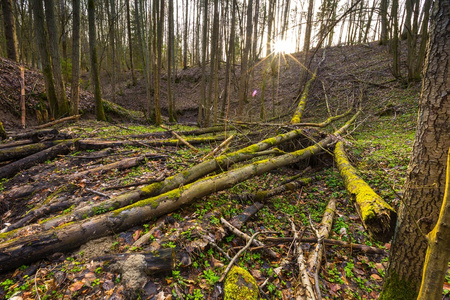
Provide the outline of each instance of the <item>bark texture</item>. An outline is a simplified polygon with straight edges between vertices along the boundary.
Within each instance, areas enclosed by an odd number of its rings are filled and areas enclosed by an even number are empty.
[[[438,222],[432,231],[427,235],[428,241],[428,247],[426,255],[421,288],[419,292],[418,300],[438,300],[442,298],[442,286],[444,282],[446,273],[450,259],[450,177],[450,151],[447,157],[447,164],[446,185],[444,199],[442,205]]]
[[[418,125],[406,182],[403,203],[399,210],[399,217],[393,242],[390,253],[390,261],[384,286],[380,299],[415,299],[418,291],[422,276],[422,270],[427,246],[427,242],[423,234],[430,232],[437,220],[445,189],[445,176],[446,154],[450,144],[450,128],[449,124],[450,114],[450,82],[449,78],[450,58],[450,3],[447,1],[437,0],[434,5],[431,18],[430,39],[424,71],[424,76],[419,109]],[[422,232],[418,230],[415,222],[418,222]]]

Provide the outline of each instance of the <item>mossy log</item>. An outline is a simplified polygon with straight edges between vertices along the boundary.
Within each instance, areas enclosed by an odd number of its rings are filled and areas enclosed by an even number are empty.
[[[257,283],[253,276],[246,270],[240,267],[234,266],[227,275],[225,279],[224,288],[224,300],[255,300],[259,299],[259,292]]]
[[[297,189],[310,183],[313,180],[310,178],[305,178],[287,183],[277,187],[270,190],[263,190],[256,193],[249,193],[235,196],[242,201],[257,201],[262,202],[276,195],[278,195],[286,191],[291,191]]]
[[[306,106],[306,102],[308,97],[310,88],[313,82],[315,81],[316,77],[316,72],[314,72],[312,76],[307,82],[299,100],[299,102],[291,120],[291,124],[293,124],[300,123],[304,110]]]
[[[111,148],[125,146],[136,146],[140,147],[147,146],[179,146],[184,145],[177,139],[152,140],[144,141],[134,141],[130,140],[124,141],[113,141],[90,139],[82,139],[77,144],[77,148],[80,150],[99,150],[107,148]],[[187,138],[185,139],[191,144],[206,144],[224,140],[226,136],[217,136],[215,137]]]
[[[161,182],[156,182],[133,191],[128,192],[103,202],[77,209],[65,216],[53,219],[41,225],[46,229],[50,229],[63,220],[75,221],[87,217],[95,215],[99,207],[106,211],[123,207],[146,197],[152,197],[169,191],[190,183],[212,172],[220,170],[225,170],[235,163],[251,159],[257,156],[265,150],[284,142],[289,141],[299,136],[304,132],[301,130],[295,130],[282,134],[269,138],[247,147],[231,153],[222,155],[218,157],[200,163],[182,172],[167,178]]]
[[[20,171],[26,169],[43,162],[47,160],[51,160],[59,155],[64,155],[69,153],[74,144],[76,140],[67,140],[49,148],[33,154],[16,161],[0,168],[0,178],[8,178],[13,176]]]
[[[178,131],[177,133],[184,136],[192,136],[212,133],[223,132],[225,131],[225,126],[213,126],[215,127],[200,128],[200,129],[184,131]],[[161,131],[159,132],[155,132],[143,134],[129,135],[130,138],[141,139],[153,137],[158,138],[168,138],[172,135],[170,132],[166,131]],[[235,128],[231,127],[227,127],[228,131],[232,130]]]
[[[0,234],[0,238],[3,242],[0,246],[0,273],[8,270],[40,259],[56,252],[66,251],[77,247],[90,240],[123,231],[173,211],[195,200],[218,191],[226,189],[255,176],[263,174],[274,169],[288,165],[310,157],[319,152],[333,142],[334,138],[330,135],[314,145],[297,151],[272,158],[258,161],[230,171],[202,179],[158,196],[142,200],[128,206],[94,217],[81,221],[64,224],[52,229],[29,236],[20,237],[20,229],[8,233]],[[360,113],[356,113],[354,117],[334,134],[341,134]]]
[[[31,139],[35,142],[38,142],[44,140],[52,140],[56,138],[60,132],[56,129],[44,129],[42,130],[34,130],[25,132],[21,132],[16,134],[11,134],[10,137],[15,140],[20,140]]]
[[[29,139],[25,140],[22,140],[0,144],[0,149],[5,149],[10,148],[27,145],[29,144],[33,144],[34,143],[33,140]]]
[[[49,141],[38,143],[13,147],[4,149],[0,151],[0,162],[13,160],[20,159],[41,151],[63,142],[63,140],[58,141]]]
[[[166,155],[147,155],[143,156],[126,158],[120,160],[116,162],[96,167],[83,171],[75,173],[69,176],[69,179],[72,180],[78,178],[85,177],[91,174],[102,172],[114,169],[122,170],[127,169],[138,166],[147,160],[159,160],[166,159]]]
[[[337,142],[334,153],[336,162],[342,178],[343,178],[345,186],[354,201],[355,206],[364,226],[372,238],[384,242],[388,242],[392,237],[394,232],[397,216],[396,211],[377,194],[373,191],[367,183],[357,174],[357,170],[350,164],[344,149],[344,144],[341,142]]]

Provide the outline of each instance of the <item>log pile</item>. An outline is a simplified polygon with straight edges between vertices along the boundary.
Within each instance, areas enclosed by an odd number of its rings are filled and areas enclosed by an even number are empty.
[[[0,272],[4,272],[49,256],[55,253],[71,250],[90,240],[118,233],[165,215],[206,196],[228,189],[256,176],[309,159],[332,148],[359,115],[359,111],[340,128],[332,134],[328,134],[308,147],[290,152],[284,152],[274,147],[308,134],[305,130],[296,128],[226,154],[218,155],[221,145],[205,156],[203,161],[173,176],[158,179],[130,191],[110,197],[97,191],[90,190],[100,196],[105,195],[107,199],[76,207],[64,214],[33,225],[34,235],[22,236],[31,228],[25,226],[50,211],[60,211],[79,203],[73,200],[47,204],[32,211],[23,220],[3,229],[0,239]],[[111,155],[111,149],[125,146],[152,147],[160,145],[177,146],[186,146],[197,152],[193,144],[220,142],[227,138],[223,135],[206,138],[186,138],[167,127],[167,131],[177,139],[172,140],[116,140],[112,141],[85,139],[46,140],[36,143],[36,135],[22,135],[32,143],[26,145],[16,145],[0,149],[0,161],[7,163],[0,168],[0,177],[8,178],[35,165],[75,151],[92,150],[103,150],[105,155],[85,156],[86,160],[100,160]],[[261,240],[272,243],[295,242],[300,286],[309,299],[319,299],[318,277],[324,245],[333,243],[345,247],[351,247],[369,253],[377,251],[357,244],[334,242],[328,238],[332,226],[336,203],[333,198],[327,207],[320,226],[316,229],[311,222],[315,238],[309,240],[302,237],[295,224],[290,224],[294,237],[281,240],[268,237]],[[352,196],[364,226],[374,239],[386,241],[390,239],[395,221],[395,211],[375,196],[373,191],[366,193],[368,189],[348,162],[342,147],[342,142],[338,142],[334,156],[346,186]],[[256,193],[241,195],[243,201],[259,201],[243,215],[235,218],[231,223],[221,217],[222,225],[249,243],[247,247],[253,244],[274,260],[280,256],[268,246],[256,238],[240,231],[240,227],[263,206],[265,201],[278,194],[299,189],[313,181],[312,176],[300,179],[296,178],[269,190],[263,190]],[[72,181],[112,170],[128,169],[151,160],[165,160],[168,155],[140,155],[90,168],[67,176]],[[170,270],[174,263],[172,251],[159,266],[156,258],[150,254],[144,254],[149,264],[147,268]],[[302,250],[301,244],[306,241],[317,244],[307,260]],[[349,111],[342,115],[332,117],[315,127],[322,127],[348,115]],[[105,257],[99,259],[124,260],[126,255]],[[300,123],[301,112],[294,123]],[[140,184],[123,185],[127,188]],[[233,139],[229,138],[224,144],[228,144]],[[388,210],[378,213],[379,208]],[[168,137],[163,132],[160,137]]]

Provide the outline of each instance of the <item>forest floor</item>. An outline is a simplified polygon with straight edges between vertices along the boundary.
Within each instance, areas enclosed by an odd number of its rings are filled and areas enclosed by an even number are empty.
[[[325,253],[319,276],[320,290],[324,299],[377,299],[386,269],[390,244],[374,241],[366,233],[330,154],[325,150],[318,158],[269,172],[236,185],[230,189],[212,194],[150,222],[145,222],[115,235],[97,239],[69,252],[59,253],[0,275],[0,298],[23,299],[222,299],[223,287],[217,282],[229,261],[222,252],[211,246],[202,238],[209,237],[231,257],[245,245],[245,241],[233,234],[228,233],[221,223],[221,217],[229,221],[255,203],[242,195],[272,188],[294,175],[311,178],[311,182],[298,190],[286,192],[265,201],[263,207],[240,229],[250,235],[261,230],[276,232],[272,237],[292,237],[290,219],[303,231],[303,237],[313,237],[309,219],[316,228],[330,199],[337,200],[337,211],[329,238],[377,248],[378,254],[337,246],[325,246]],[[312,122],[323,122],[329,115],[342,113],[358,101],[363,113],[345,137],[351,160],[371,187],[389,203],[397,209],[414,139],[420,83],[406,87],[391,76],[389,48],[371,44],[330,48],[318,73],[318,79],[310,92],[305,119]],[[41,230],[39,224],[58,216],[67,214],[79,207],[97,202],[137,188],[129,185],[172,176],[200,162],[220,142],[201,144],[196,152],[181,145],[158,147],[147,146],[148,139],[140,139],[141,144],[115,147],[106,151],[82,150],[63,155],[22,171],[10,179],[2,178],[0,184],[0,213],[2,230],[39,208],[69,201],[70,205],[42,216],[15,232],[16,236],[34,235]],[[247,250],[236,262],[251,273],[260,287],[260,296],[270,299],[292,299],[299,284],[298,269],[290,242],[271,242],[267,234],[263,239],[277,254],[276,258],[268,257],[259,247]],[[278,116],[277,123],[288,121],[298,91],[299,55],[279,56],[279,64],[266,90],[265,108],[268,118]],[[92,95],[83,91],[81,101],[85,117],[79,122],[55,126],[59,131],[74,138],[90,138],[121,141],[130,140],[131,136],[164,130],[153,126],[124,122],[112,124],[92,120]],[[176,249],[177,263],[173,270],[145,276],[131,268],[119,270],[100,257],[120,253],[148,253],[164,249]],[[17,66],[0,59],[0,105],[4,110],[1,118],[8,132],[16,132],[18,124]],[[175,94],[179,111],[179,121],[195,122],[197,102],[199,98],[200,68],[193,68],[180,72]],[[283,126],[268,126],[246,125],[229,131],[239,135],[231,144],[230,149],[237,149],[279,133]],[[145,105],[145,89],[141,82],[132,87],[128,75],[118,89],[115,102],[126,108],[141,111]],[[250,90],[258,90],[258,95],[247,104],[245,121],[259,121],[263,60],[256,69]],[[39,74],[32,70],[26,70],[27,92],[30,117],[44,89]],[[81,172],[125,159],[146,156],[139,165],[129,168],[90,172],[84,176],[75,176]],[[147,242],[137,248],[134,243],[149,230],[152,234]],[[112,101],[111,90],[105,78],[104,98]],[[231,101],[228,119],[237,119],[235,113],[236,103]],[[307,255],[315,247],[315,243],[303,243],[302,247]],[[176,131],[195,130],[190,126],[177,125],[170,127]],[[281,148],[287,151],[299,145],[291,142]],[[152,159],[150,155],[164,155],[163,159]],[[322,58],[322,49],[317,55],[316,63]],[[329,126],[339,127],[345,120]],[[163,99],[163,114],[167,105]],[[27,122],[32,125],[37,123],[31,119]]]

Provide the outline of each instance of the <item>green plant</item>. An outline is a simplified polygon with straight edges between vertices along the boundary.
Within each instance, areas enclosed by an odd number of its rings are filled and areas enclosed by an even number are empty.
[[[92,283],[92,287],[98,286],[100,283],[100,279],[99,278],[95,279]]]
[[[215,274],[211,269],[207,269],[209,270],[204,270],[203,273],[202,277],[211,285],[213,285],[218,282],[218,280],[221,278]]]

